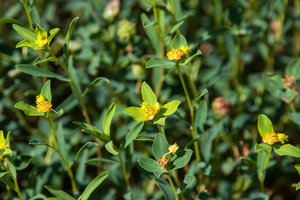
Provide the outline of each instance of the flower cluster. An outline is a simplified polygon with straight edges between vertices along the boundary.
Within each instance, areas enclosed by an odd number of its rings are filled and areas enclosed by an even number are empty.
[[[169,146],[168,150],[170,151],[168,152],[161,157],[159,158],[158,163],[159,164],[163,167],[167,164],[169,160],[168,157],[165,156],[172,153],[172,154],[176,154],[175,153],[179,148],[179,147],[176,142],[174,144]]]
[[[142,102],[141,106],[140,104],[142,111],[143,115],[143,119],[146,120],[152,120],[159,109],[159,103],[158,103],[153,106],[146,104],[148,103]]]
[[[35,45],[36,44],[41,47],[44,47],[48,42],[48,36],[46,31],[39,26],[38,25],[36,30],[37,38],[35,41]]]
[[[268,133],[267,131],[262,139],[262,141],[270,145],[272,145],[276,142],[281,142],[279,143],[283,144],[286,142],[284,141],[288,141],[288,136],[284,135],[286,134],[280,133],[276,134],[275,132]]]
[[[293,76],[289,76],[285,75],[284,79],[283,77],[282,80],[283,81],[285,82],[285,87],[290,88],[291,88],[295,85],[296,81],[296,78],[292,75]]]
[[[191,48],[188,46],[183,46],[178,49],[173,49],[167,53],[167,56],[169,60],[172,60],[177,61],[181,59],[183,55],[184,56],[188,57],[188,56]]]
[[[41,95],[36,96],[36,102],[37,106],[36,104],[37,110],[39,112],[47,112],[52,106],[52,104],[46,100],[44,96],[40,94]]]
[[[136,24],[131,22],[124,19],[119,22],[119,26],[118,29],[117,34],[120,40],[124,40],[129,41],[131,37],[135,35],[136,33]]]

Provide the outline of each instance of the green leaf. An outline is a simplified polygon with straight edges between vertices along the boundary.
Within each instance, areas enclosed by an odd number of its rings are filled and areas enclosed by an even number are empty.
[[[26,40],[27,40],[32,43],[35,43],[36,38],[37,38],[36,34],[27,29],[24,28],[18,25],[14,24],[12,25],[13,29],[15,29],[18,33],[18,34]]]
[[[96,78],[88,87],[87,87],[85,91],[82,95],[82,97],[86,95],[96,84],[102,81],[108,82],[109,84],[109,80],[107,78],[101,77]]]
[[[161,108],[165,108],[166,110],[164,114],[166,116],[168,116],[172,114],[176,111],[178,107],[181,102],[178,100],[173,100],[173,101],[166,104]]]
[[[105,144],[105,149],[106,147],[107,151],[114,155],[118,155],[120,153],[114,148],[113,141],[111,141]]]
[[[69,79],[63,77],[63,76],[55,74],[55,73],[48,71],[44,69],[42,69],[32,65],[28,65],[24,64],[25,65],[16,65],[16,68],[23,72],[23,73],[30,74],[30,75],[42,77],[55,78],[59,80],[69,82]]]
[[[31,41],[25,40],[20,41],[18,44],[17,42],[16,48],[27,47],[32,48],[34,50],[44,49],[45,48],[41,47],[34,43],[29,42]]]
[[[199,105],[199,106],[196,110],[195,123],[196,135],[199,136],[200,136],[200,132],[204,132],[204,124],[206,123],[208,111],[208,106],[206,101],[204,100],[202,100]]]
[[[255,152],[263,151],[267,152],[271,152],[272,150],[272,146],[269,145],[265,143],[259,143],[261,144],[256,144],[255,147]]]
[[[195,58],[199,55],[203,54],[202,53],[199,49],[196,53],[196,54],[193,55],[184,60],[185,61],[181,63],[180,61],[179,65],[181,66],[185,66],[186,65]]]
[[[46,114],[46,116],[47,118],[56,114],[59,116],[60,116],[64,113],[63,110],[64,109],[60,109],[58,112],[53,109],[50,109]]]
[[[294,157],[300,157],[300,149],[296,148],[296,147],[290,144],[286,144],[282,145],[277,145],[273,147],[275,153],[276,153],[281,156],[285,156],[283,155]]]
[[[105,134],[101,131],[95,127],[85,123],[74,121],[73,123],[78,125],[84,128],[83,130],[82,128],[82,131],[93,135],[105,143],[109,142],[110,141],[112,140]]]
[[[105,179],[108,175],[108,172],[106,172],[93,179],[85,189],[81,196],[80,200],[87,200],[91,194]]]
[[[146,64],[146,68],[159,67],[167,69],[173,68],[171,67],[175,66],[175,62],[171,61],[168,61],[157,59],[153,57],[153,58],[150,59]]]
[[[97,143],[93,142],[87,142],[84,146],[83,145],[77,153],[73,162],[75,162],[82,153],[86,150],[90,148],[95,146],[99,146]]]
[[[35,66],[36,65],[46,62],[57,62],[58,60],[56,58],[52,57],[45,58],[43,57],[37,57],[34,62]]]
[[[47,186],[44,186],[48,191],[57,197],[61,198],[65,200],[75,200],[75,198],[74,198],[65,192],[55,187],[49,185],[45,185]]]
[[[203,189],[202,191],[200,191],[195,199],[196,200],[208,200],[209,195],[207,193],[207,191],[206,193]]]
[[[0,179],[2,182],[13,190],[15,190],[15,186],[11,179],[10,174],[9,176],[8,172],[0,172]]]
[[[294,59],[293,59],[286,68],[286,75],[289,76],[294,76],[298,81],[300,78],[300,59],[298,58]]]
[[[171,160],[167,165],[169,169],[178,169],[184,167],[190,160],[193,153],[194,152],[190,149],[186,149],[179,151],[173,156]]]
[[[138,121],[145,121],[147,120],[143,119],[143,115],[142,111],[143,111],[141,108],[137,107],[129,107],[127,108],[122,112],[129,115],[135,120]]]
[[[156,120],[156,116],[153,121],[154,121],[153,124],[157,124],[163,126],[165,126],[165,121],[166,117],[163,117]]]
[[[163,196],[164,194],[166,200],[175,200],[175,195],[172,189],[172,188],[168,182],[166,182],[166,180],[156,178],[152,180],[156,183],[163,193]]]
[[[178,49],[183,46],[185,47],[187,46],[187,42],[184,36],[182,35],[176,35],[171,44],[171,49]]]
[[[16,156],[18,157],[14,157],[15,166],[17,171],[20,171],[26,169],[34,158],[35,157],[32,157],[28,155],[21,154],[21,155]]]
[[[169,174],[170,174],[169,171],[160,171],[158,172],[153,172],[156,177],[159,178],[162,176],[160,175]]]
[[[239,158],[242,160],[248,165],[252,166],[256,169],[257,168],[257,164],[256,161],[252,160],[250,157],[242,156]]]
[[[296,191],[300,189],[300,181],[296,186]]]
[[[13,159],[11,155],[6,155],[6,159],[9,170],[12,174],[14,177],[15,178],[17,178],[17,174],[15,164]]]
[[[145,29],[145,31],[155,51],[157,57],[159,57],[160,56],[162,51],[160,43],[160,40],[156,30],[155,26],[147,26]],[[143,13],[142,12],[141,17],[142,24],[149,24],[151,23],[149,19],[145,13]]]
[[[141,123],[136,124],[130,131],[125,138],[119,148],[119,152],[120,152],[126,148],[136,137],[140,132],[142,129],[144,125],[144,122],[139,122]]]
[[[31,116],[44,116],[44,112],[38,112],[36,107],[34,107],[22,101],[19,102],[14,105],[14,107],[19,109],[23,111],[26,115]]]
[[[54,36],[58,33],[60,29],[59,28],[56,28],[52,29],[49,31],[50,35],[48,38],[48,44],[49,46]]]
[[[31,139],[29,142],[30,145],[42,145],[55,149],[55,148],[46,143],[41,143],[38,141],[34,139]]]
[[[44,85],[42,89],[41,90],[41,94],[45,97],[47,101],[51,103],[52,99],[51,90],[51,85],[50,87],[51,81],[52,80],[48,80]]]
[[[273,126],[271,121],[270,120],[266,115],[262,114],[261,113],[258,117],[258,129],[261,136],[262,137],[264,137],[264,135],[267,131],[269,133],[274,132]]]
[[[185,177],[179,188],[177,190],[177,194],[179,194],[185,189],[189,187],[195,179],[195,177],[191,175],[187,174],[186,176],[185,174]]]
[[[138,161],[141,167],[147,171],[152,172],[157,172],[162,171],[165,169],[159,164],[158,163],[158,162],[150,158],[146,158],[142,157],[143,158],[138,159]]]
[[[65,133],[63,129],[62,123],[61,121],[58,125],[57,130],[57,146],[59,151],[64,159],[68,162],[69,162],[69,154],[66,144],[65,137]],[[64,169],[67,170],[67,168]]]
[[[134,140],[141,141],[149,141],[153,142],[155,140],[144,135],[139,134],[139,136],[138,134]]]
[[[68,60],[68,70],[78,90],[80,94],[82,93],[80,85],[80,82],[78,77],[77,72],[73,65],[73,56],[71,55]],[[77,96],[77,94],[75,91],[74,96]]]
[[[291,120],[298,125],[300,125],[300,113],[298,112],[292,112],[294,113],[290,113]]]
[[[79,18],[80,17],[75,17],[70,24],[68,31],[65,37],[63,52],[64,61],[64,65],[67,66],[68,66],[69,52],[69,44],[73,30],[76,23]]]
[[[201,93],[199,97],[197,97],[197,98],[194,102],[193,106],[195,106],[195,105],[200,103],[201,99],[201,97],[208,93],[208,90],[205,88],[204,88]]]
[[[143,28],[146,28],[156,24],[156,22],[146,21],[143,23]]]
[[[198,163],[197,162],[197,166],[200,170],[201,168],[201,170],[205,175],[210,176],[215,176],[215,175],[212,169],[212,166],[208,163],[202,161]]]
[[[168,143],[165,138],[162,134],[158,133],[159,134],[156,134],[153,144],[152,148],[153,154],[156,160],[160,160],[158,159],[163,156],[166,153],[170,151],[168,149],[170,145]],[[169,156],[170,155],[166,156],[169,157]]]
[[[300,164],[296,164],[295,167],[298,173],[299,175],[300,173]]]
[[[103,158],[94,158],[92,159],[91,159],[85,162],[84,165],[95,162],[100,162],[115,163],[119,163],[119,162],[114,160]]]
[[[149,105],[153,106],[157,103],[157,99],[156,96],[149,85],[145,82],[143,82],[141,90],[143,101]]]
[[[20,26],[25,26],[25,24],[15,19],[11,18],[2,18],[1,20],[0,18],[0,23],[5,23],[16,24]]]
[[[115,103],[113,102],[108,109],[105,116],[103,123],[103,131],[106,135],[110,136],[110,128],[113,116],[115,112],[116,108]]]

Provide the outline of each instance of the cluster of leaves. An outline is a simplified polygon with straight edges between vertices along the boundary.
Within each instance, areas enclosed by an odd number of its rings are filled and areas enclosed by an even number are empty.
[[[5,12],[0,12],[0,127],[10,145],[4,152],[14,181],[17,177],[23,196],[35,199],[43,199],[52,194],[58,198],[75,199],[62,191],[72,194],[66,169],[53,149],[53,141],[46,117],[52,117],[57,131],[58,148],[64,158],[72,167],[78,188],[82,199],[131,199],[174,199],[173,192],[165,177],[172,170],[178,170],[180,183],[176,194],[183,194],[186,199],[207,199],[206,189],[212,199],[270,199],[298,199],[299,195],[292,186],[299,190],[299,141],[300,111],[298,90],[300,77],[300,5],[298,1],[274,0],[252,1],[180,0],[131,0],[121,1],[116,15],[111,16],[103,15],[110,0],[98,1],[22,1],[24,6],[17,0],[7,0],[0,3]],[[186,81],[195,112],[195,139],[191,135],[191,114],[175,67],[177,62],[167,60],[165,51],[183,46],[191,46],[192,56],[178,63]],[[47,43],[56,57],[47,50],[35,44],[36,35],[27,20],[28,11],[33,22],[49,32]],[[158,102],[163,105],[159,116],[152,121],[142,120],[141,109],[132,107],[140,105],[143,101],[153,106]],[[210,107],[214,98],[224,96],[231,104],[230,115],[217,116]],[[262,142],[263,133],[275,131],[288,135],[288,144],[268,145]],[[119,21],[125,19],[136,24],[137,33],[122,41],[118,36]],[[53,104],[53,108],[45,115],[35,110],[35,95],[43,94]],[[168,151],[168,145],[177,142],[180,148],[164,168],[156,161]],[[284,75],[296,77],[295,89],[288,89],[282,79]],[[128,192],[120,164],[120,157],[124,162],[132,189]],[[0,179],[14,191],[15,187],[4,169],[0,174]],[[93,125],[88,124],[82,114],[83,106],[78,93],[84,100]],[[193,144],[199,141],[201,162],[196,161]],[[3,192],[7,187],[1,182],[0,197],[8,198],[10,193]],[[161,68],[165,69],[164,82],[160,87]],[[165,138],[153,124],[162,125]],[[59,62],[66,66],[71,78],[62,69]],[[97,157],[97,146],[102,149],[102,157]],[[266,193],[260,188],[263,181]],[[266,165],[266,159],[270,152],[270,160]],[[98,142],[92,142],[94,136]],[[136,122],[130,116],[140,121]]]

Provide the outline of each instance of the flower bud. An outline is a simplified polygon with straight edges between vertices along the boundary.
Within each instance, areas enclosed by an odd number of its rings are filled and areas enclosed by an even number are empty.
[[[110,20],[117,16],[120,10],[120,0],[111,0],[107,5],[105,8],[104,12],[103,13],[103,18],[107,20]]]
[[[119,26],[118,29],[117,34],[120,40],[126,40],[128,42],[132,36],[136,34],[136,24],[128,21],[124,19],[119,22]]]
[[[223,97],[216,97],[213,101],[212,103],[212,107],[216,115],[224,116],[229,114],[231,110],[231,106],[229,101]]]

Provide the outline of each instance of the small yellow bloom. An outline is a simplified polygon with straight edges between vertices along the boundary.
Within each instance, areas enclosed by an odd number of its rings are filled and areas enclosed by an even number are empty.
[[[286,140],[287,142],[288,140],[288,136],[286,136],[286,135],[282,133],[278,133],[277,136],[280,143],[281,141],[281,144],[284,144]]]
[[[41,95],[36,96],[37,110],[39,112],[47,112],[52,106],[52,104],[46,100],[44,96],[40,94]]]
[[[39,31],[37,33],[37,40],[36,38],[35,42],[38,46],[42,47],[46,45],[48,41],[47,36],[47,32],[43,32]]]
[[[190,52],[191,48],[192,47],[186,46],[181,46],[179,49],[183,51],[186,56],[188,56]]]
[[[180,49],[173,49],[167,53],[167,56],[169,60],[173,60],[177,61],[181,59],[181,58],[184,54],[184,51]]]
[[[175,154],[175,153],[179,148],[179,147],[176,142],[174,144],[169,146],[168,150],[173,154]]]
[[[8,143],[6,146],[6,140],[5,140],[3,131],[1,129],[0,134],[0,153],[4,152],[4,150],[8,147]]]
[[[262,139],[262,141],[270,145],[273,145],[274,143],[279,141],[278,136],[275,132],[268,133],[267,131]]]
[[[141,106],[143,115],[143,119],[146,120],[152,120],[159,109],[159,103],[155,104],[157,105],[152,106],[147,104],[148,103],[143,102],[140,106]]]

